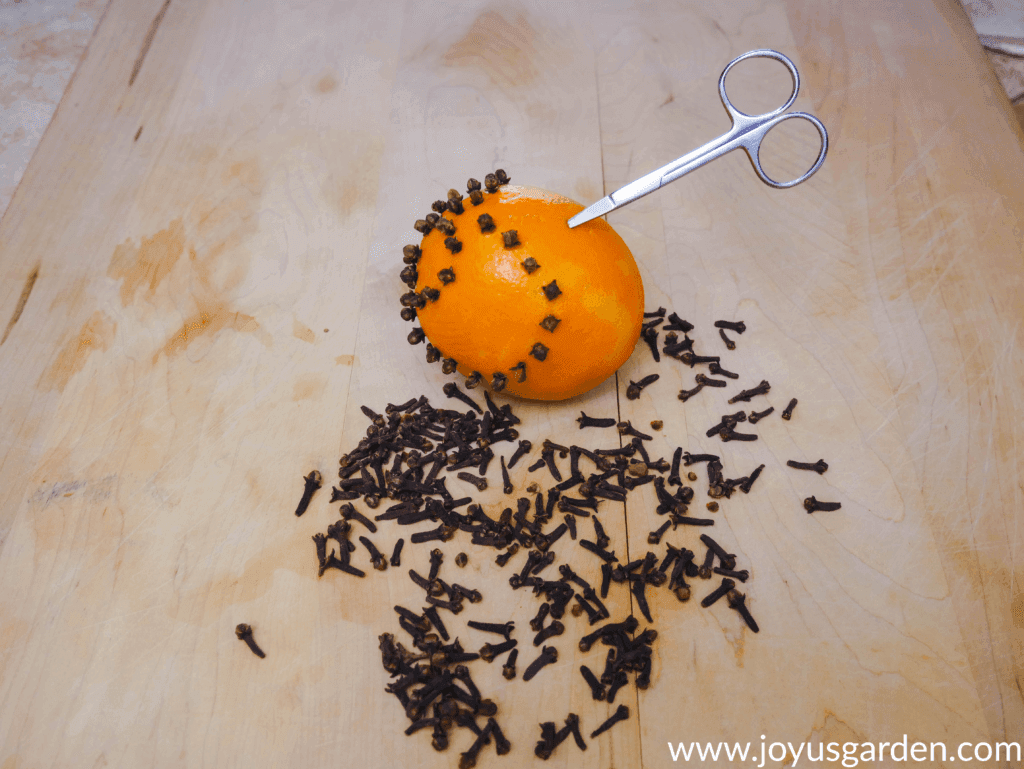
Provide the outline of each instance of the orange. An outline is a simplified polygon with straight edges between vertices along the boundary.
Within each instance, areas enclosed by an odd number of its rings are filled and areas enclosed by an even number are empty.
[[[609,224],[599,218],[570,230],[566,221],[584,207],[578,203],[548,191],[499,183],[488,174],[488,190],[459,201],[459,193],[449,192],[450,208],[443,213],[445,231],[416,223],[424,235],[414,269],[421,306],[415,312],[429,342],[428,357],[448,359],[445,368],[450,372],[454,365],[473,387],[482,379],[492,388],[529,399],[560,400],[581,394],[600,384],[629,357],[639,337],[643,318],[644,294],[641,277],[631,251]],[[442,210],[444,202],[437,202],[434,211]],[[470,192],[480,184],[470,180]],[[411,270],[403,278],[411,283]],[[500,170],[496,178],[508,179]]]

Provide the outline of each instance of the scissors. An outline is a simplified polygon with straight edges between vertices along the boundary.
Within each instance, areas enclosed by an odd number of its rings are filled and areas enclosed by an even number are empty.
[[[672,162],[643,176],[606,196],[569,219],[568,226],[573,228],[630,203],[650,193],[740,146],[746,151],[760,179],[769,186],[776,188],[789,188],[801,183],[814,174],[821,166],[827,153],[828,141],[826,128],[816,117],[804,112],[786,112],[796,99],[799,89],[799,74],[793,62],[783,54],[771,49],[758,49],[740,55],[726,66],[719,79],[719,93],[724,106],[734,124],[728,132]],[[725,87],[726,76],[732,67],[742,61],[751,58],[770,58],[782,63],[789,69],[793,82],[793,90],[785,104],[771,112],[754,116],[749,115],[737,109],[728,98]],[[762,140],[771,129],[786,120],[796,118],[807,120],[818,130],[821,138],[821,148],[815,163],[802,176],[787,182],[779,182],[769,177],[761,167],[759,153]]]

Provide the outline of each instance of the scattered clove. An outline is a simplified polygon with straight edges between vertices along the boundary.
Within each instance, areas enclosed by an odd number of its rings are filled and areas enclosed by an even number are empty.
[[[788,421],[791,419],[793,411],[796,406],[798,402],[796,398],[792,398],[785,409],[781,414],[781,418]]]
[[[305,486],[303,493],[295,512],[296,517],[302,516],[306,511],[314,493],[322,486],[322,477],[318,470],[313,470],[304,478]]]
[[[660,378],[659,374],[651,374],[636,382],[630,381],[626,394],[628,400],[635,400],[639,399],[642,390]]]
[[[841,508],[841,503],[837,502],[820,502],[813,496],[812,496],[805,499],[803,503],[805,509],[808,513],[812,513],[820,511],[834,511]]]
[[[260,658],[265,658],[265,654],[255,641],[253,637],[253,632],[250,625],[243,623],[238,625],[235,630],[237,638],[244,641],[252,652],[254,654]]]
[[[825,473],[828,469],[828,465],[824,459],[820,459],[814,463],[807,463],[791,460],[787,460],[787,466],[796,469],[816,471],[820,475]]]

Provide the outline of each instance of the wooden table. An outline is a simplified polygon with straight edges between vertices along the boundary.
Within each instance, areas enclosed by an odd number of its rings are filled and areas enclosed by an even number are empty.
[[[794,420],[765,419],[758,443],[721,445],[703,434],[727,408],[725,390],[682,403],[674,397],[694,373],[674,360],[655,364],[642,343],[620,373],[584,397],[558,404],[514,403],[524,437],[608,445],[608,436],[575,429],[579,411],[665,426],[650,443],[654,456],[713,448],[738,472],[767,464],[754,492],[723,501],[713,532],[753,574],[745,589],[762,631],[754,636],[723,601],[706,610],[657,592],[652,605],[658,630],[652,688],[619,694],[633,715],[579,752],[570,740],[553,754],[553,766],[671,766],[667,743],[702,741],[781,742],[945,742],[1021,741],[1024,736],[1021,428],[1024,204],[1022,135],[961,9],[951,0],[905,7],[865,2],[533,4],[113,0],[0,228],[0,436],[0,766],[454,766],[470,741],[462,732],[447,753],[435,754],[425,733],[404,738],[405,715],[385,687],[376,638],[399,629],[391,605],[423,599],[400,568],[359,580],[333,571],[318,581],[311,535],[337,517],[323,489],[302,519],[292,514],[309,469],[333,481],[337,461],[366,431],[360,404],[376,408],[424,393],[440,406],[444,376],[408,345],[396,309],[401,247],[416,236],[410,226],[444,190],[503,166],[515,181],[555,190],[586,203],[726,130],[715,84],[723,65],[744,50],[771,46],[792,56],[804,79],[797,106],[820,116],[831,134],[830,156],[811,182],[784,192],[761,185],[738,152],[608,218],[637,256],[651,309],[664,305],[694,323],[700,349],[723,349],[711,321],[742,318],[749,328],[725,359],[747,385],[769,378],[776,410],[799,397]],[[504,765],[532,763],[539,722],[578,713],[588,734],[614,707],[591,699],[576,669],[594,658],[573,650],[584,625],[571,617],[558,663],[529,683],[502,680],[498,664],[472,663],[480,688],[493,696],[514,751]],[[534,654],[524,627],[538,600],[510,589],[491,552],[453,540],[445,551],[471,554],[463,579],[484,591],[485,601],[451,623],[468,649],[489,639],[460,625],[464,617],[518,620],[524,667]],[[636,558],[657,522],[652,495],[603,516],[615,547]],[[788,80],[768,64],[738,69],[729,86],[752,110],[774,107]],[[796,131],[773,142],[775,172],[798,172],[815,149]],[[268,657],[258,660],[233,635],[236,623],[251,623]],[[656,370],[662,377],[635,402],[622,397],[627,381]],[[806,515],[800,501],[810,495],[842,501],[841,512]],[[558,551],[592,580],[598,570],[565,540]],[[830,462],[825,476],[786,469],[787,458]],[[426,548],[407,548],[404,566],[427,569]],[[613,590],[608,603],[617,619],[629,611],[628,595]],[[675,540],[694,548],[697,535],[680,529]],[[480,765],[501,765],[487,747]],[[500,489],[481,500],[501,506]]]

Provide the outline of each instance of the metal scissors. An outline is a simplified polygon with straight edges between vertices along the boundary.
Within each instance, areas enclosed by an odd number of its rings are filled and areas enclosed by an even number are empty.
[[[724,106],[734,124],[728,132],[672,162],[624,186],[591,205],[568,220],[568,227],[573,228],[634,201],[735,149],[742,148],[746,151],[760,179],[769,186],[777,188],[793,187],[809,178],[821,167],[827,153],[828,141],[826,128],[815,116],[802,112],[786,112],[796,99],[799,89],[799,74],[793,62],[783,54],[771,49],[759,49],[745,53],[731,61],[724,69],[719,80],[719,93]],[[771,112],[754,116],[742,112],[735,107],[727,96],[725,85],[726,76],[732,67],[742,61],[751,58],[770,58],[782,63],[789,69],[793,82],[793,90],[785,104]],[[821,147],[818,157],[810,169],[801,176],[788,182],[779,182],[770,178],[761,167],[759,153],[762,140],[771,129],[786,120],[795,118],[807,120],[818,130],[821,138]]]

